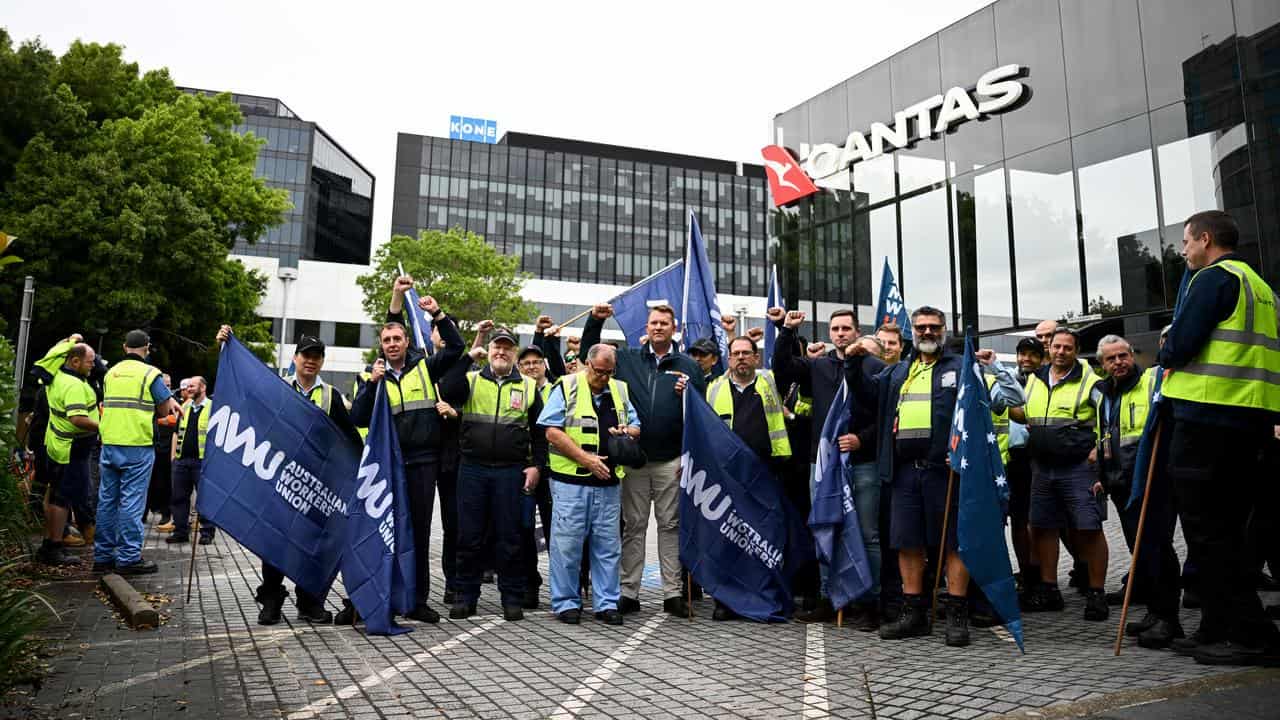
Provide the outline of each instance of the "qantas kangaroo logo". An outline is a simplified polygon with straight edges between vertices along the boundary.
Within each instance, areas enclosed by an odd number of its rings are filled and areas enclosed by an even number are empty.
[[[819,190],[801,168],[789,151],[779,145],[770,145],[761,150],[771,187],[775,207],[780,207],[815,193]]]

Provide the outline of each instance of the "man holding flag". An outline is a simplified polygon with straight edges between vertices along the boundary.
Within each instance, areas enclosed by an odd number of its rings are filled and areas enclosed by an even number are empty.
[[[285,379],[293,389],[330,417],[354,450],[360,448],[362,439],[349,418],[342,395],[337,389],[323,381],[319,376],[324,363],[325,344],[316,337],[302,336],[297,344],[293,362],[296,374]],[[284,573],[265,559],[262,566],[263,583],[255,591],[255,599],[262,607],[257,622],[262,625],[275,625],[281,620],[283,604],[289,594],[284,588]],[[324,606],[324,597],[313,595],[298,586],[296,604],[299,619],[314,623],[328,624],[334,617]],[[222,325],[216,338],[221,346],[229,339],[233,331],[230,325]],[[205,442],[202,432],[200,447],[202,459]],[[200,420],[207,424],[208,411]]]
[[[729,343],[729,371],[712,382],[707,389],[707,401],[715,412],[772,473],[777,474],[782,468],[780,463],[791,455],[781,398],[772,372],[767,370],[757,373],[758,352],[756,344],[750,337],[738,336]],[[736,616],[728,606],[716,600],[713,620],[727,620]]]
[[[445,348],[428,358],[420,350],[409,347],[401,312],[405,295],[414,283],[410,276],[396,278],[386,323],[380,330],[381,357],[372,366],[371,377],[353,403],[351,415],[356,425],[368,427],[372,418],[377,388],[384,386],[379,381],[386,377],[385,387],[404,462],[407,490],[412,519],[416,565],[415,601],[413,610],[405,617],[430,623],[438,622],[439,614],[427,604],[430,583],[429,562],[430,529],[440,468],[439,461],[442,442],[435,384],[462,354],[464,342],[453,321],[429,295],[422,302],[445,343]]]
[[[1023,402],[1025,398],[1006,372],[995,373],[998,382],[1005,382],[1004,389],[1017,393],[1018,397],[989,398],[983,374],[995,372],[995,354],[990,349],[975,353],[971,336],[966,339],[950,443],[949,465],[958,482],[959,502],[955,520],[960,560],[1022,650],[1023,640],[1018,599],[1004,533],[1004,519],[1009,493],[998,437],[993,422],[993,415],[1002,414],[1012,400]],[[946,645],[963,646],[969,643],[965,597],[956,597],[955,588],[950,588],[951,604],[947,614]]]
[[[880,480],[892,488],[889,543],[898,553],[898,566],[903,582],[904,604],[898,617],[880,625],[881,639],[894,640],[931,634],[928,613],[931,599],[926,595],[924,571],[929,548],[945,544],[946,557],[938,559],[945,564],[949,597],[948,622],[956,627],[952,632],[955,643],[966,643],[968,611],[967,594],[969,574],[956,550],[956,522],[943,522],[956,516],[958,494],[949,491],[948,453],[962,359],[945,351],[946,327],[945,313],[937,308],[922,306],[911,315],[916,354],[911,360],[888,367],[873,378],[878,411],[877,460]],[[992,409],[997,412],[1022,403],[1021,389],[999,381],[991,387]],[[986,365],[994,361],[994,353],[984,350],[980,355]],[[863,383],[863,375],[851,375],[851,383]]]
[[[683,430],[683,415],[680,395],[688,386],[700,395],[705,392],[702,370],[694,360],[676,349],[673,336],[677,328],[674,309],[666,304],[650,307],[646,326],[647,342],[643,347],[618,349],[616,353],[616,378],[626,384],[645,431],[639,439],[648,460],[643,468],[629,470],[622,491],[622,510],[625,529],[623,536],[620,610],[625,613],[638,611],[640,585],[645,563],[645,543],[651,508],[658,524],[658,549],[663,587],[664,611],[680,616],[688,615],[687,604],[681,592],[681,574],[679,558],[679,480],[677,475]],[[593,307],[583,331],[581,346],[589,348],[599,344],[604,321],[614,313],[611,304],[598,304]]]
[[[781,324],[774,355],[774,369],[782,383],[799,383],[801,394],[812,398],[812,429],[808,454],[810,462],[809,488],[812,501],[818,486],[817,458],[822,429],[836,394],[847,376],[859,375],[859,381],[851,383],[849,390],[853,395],[852,416],[847,428],[837,440],[840,451],[849,453],[853,497],[874,582],[866,602],[854,609],[849,619],[858,628],[868,631],[878,628],[881,561],[879,518],[881,483],[877,476],[876,455],[876,408],[873,379],[885,367],[879,360],[868,356],[862,351],[853,352],[859,334],[854,312],[850,309],[838,309],[829,316],[828,331],[834,350],[804,359],[791,352],[796,345],[796,332],[805,320],[805,313],[775,307],[768,310],[766,317],[775,324]],[[827,622],[835,620],[839,609],[828,598],[826,582],[830,568],[819,560],[821,602],[813,610],[797,613],[796,618],[803,622]],[[822,343],[815,343],[817,349],[823,349]]]

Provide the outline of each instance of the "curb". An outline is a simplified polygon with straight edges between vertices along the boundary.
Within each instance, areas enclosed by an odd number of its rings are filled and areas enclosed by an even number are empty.
[[[159,625],[159,612],[149,603],[121,576],[115,573],[109,573],[102,576],[100,585],[120,612],[128,624],[135,629],[156,629]]]

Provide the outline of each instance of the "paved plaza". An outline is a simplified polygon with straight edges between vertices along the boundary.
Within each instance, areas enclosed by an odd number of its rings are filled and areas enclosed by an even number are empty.
[[[1152,702],[1172,692],[1190,696],[1218,686],[1252,684],[1250,700],[1280,705],[1279,673],[1200,667],[1190,659],[1127,645],[1120,659],[1111,656],[1118,611],[1105,623],[1082,622],[1083,598],[1071,592],[1065,613],[1032,615],[1026,621],[1027,655],[1021,656],[1003,629],[973,629],[974,644],[965,650],[945,647],[941,635],[895,643],[835,626],[710,621],[711,600],[698,602],[693,621],[662,614],[656,567],[647,573],[641,611],[616,628],[585,618],[581,626],[562,625],[543,607],[516,624],[503,622],[495,585],[485,585],[478,617],[429,625],[407,622],[415,631],[398,637],[370,637],[349,627],[313,626],[292,619],[292,602],[286,605],[286,622],[274,627],[258,626],[253,591],[260,581],[260,562],[221,532],[213,546],[198,547],[198,576],[190,604],[182,600],[190,546],[170,546],[149,526],[145,554],[160,563],[161,573],[134,584],[160,601],[167,619],[158,630],[128,630],[92,591],[93,579],[59,581],[45,589],[66,612],[47,632],[53,644],[52,671],[35,699],[38,716],[77,718],[516,718],[863,718],[894,718],[1065,717]],[[1113,551],[1109,587],[1116,588],[1128,555]],[[1112,548],[1124,548],[1117,522],[1107,525]],[[443,582],[437,573],[431,588],[436,609]],[[1184,611],[1183,621],[1192,631],[1199,612]],[[657,562],[651,536],[649,560]],[[337,611],[336,591],[328,599]]]

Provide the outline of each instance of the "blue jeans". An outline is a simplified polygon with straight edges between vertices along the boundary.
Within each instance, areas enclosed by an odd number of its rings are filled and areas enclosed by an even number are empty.
[[[594,612],[616,609],[620,595],[620,560],[621,554],[620,515],[621,497],[619,485],[597,487],[568,483],[552,478],[550,482],[552,497],[552,528],[549,552],[550,593],[553,612],[557,614],[572,609],[581,609],[582,604],[579,592],[579,576],[582,560],[584,538],[589,538],[590,568]]]
[[[521,606],[525,590],[525,572],[522,561],[521,548],[523,498],[521,491],[524,481],[523,466],[488,467],[463,460],[457,480],[458,540],[455,585],[459,603],[475,604],[479,598],[482,575],[488,558],[485,545],[487,528],[492,530],[498,585],[503,606]]]
[[[94,560],[98,563],[114,563],[119,566],[140,562],[143,537],[143,510],[150,478],[155,459],[155,452],[152,446],[126,446],[104,445],[101,452],[96,535],[94,547]]]
[[[873,581],[869,594],[860,599],[866,601],[874,601],[880,595],[880,580],[882,559],[879,529],[881,484],[878,473],[878,467],[875,461],[851,465],[852,495]]]

